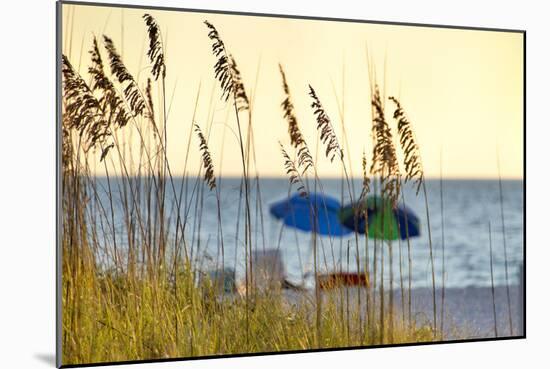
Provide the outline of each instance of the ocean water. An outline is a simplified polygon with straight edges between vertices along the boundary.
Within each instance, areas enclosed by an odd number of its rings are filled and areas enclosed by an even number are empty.
[[[444,277],[446,287],[490,286],[489,222],[492,230],[494,280],[496,285],[505,285],[504,240],[506,244],[510,285],[517,283],[519,266],[523,263],[523,182],[519,180],[503,180],[504,235],[501,217],[501,205],[498,180],[443,180],[443,224],[441,219],[440,180],[426,180],[437,286],[441,285]],[[258,181],[252,180],[250,200],[253,248],[259,250],[276,248],[280,250],[288,279],[296,283],[312,284],[312,234],[285,226],[269,214],[269,204],[288,197],[290,184],[286,178],[265,178]],[[182,208],[179,214],[187,220],[186,237],[190,253],[198,268],[212,270],[221,263],[216,195],[206,187],[201,179],[191,178],[185,182],[180,178],[174,178],[176,192],[182,193],[182,204],[189,203],[187,212]],[[240,199],[241,180],[237,178],[218,178],[221,207],[221,225],[225,255],[225,267],[235,268],[238,279],[243,277],[245,265],[244,234],[244,200]],[[410,239],[413,287],[430,287],[432,282],[426,209],[422,192],[417,195],[412,187],[405,185],[403,191],[406,205],[414,211],[421,221],[421,236]],[[318,236],[320,270],[324,271],[341,270],[356,271],[356,237],[352,234],[344,237]],[[394,288],[398,287],[401,268],[404,282],[408,284],[408,266],[407,241],[392,241],[394,264]],[[125,225],[117,179],[111,179],[115,209],[115,223],[118,245],[125,245]],[[343,200],[344,205],[350,201],[347,187],[342,195],[342,181],[338,179],[322,179],[324,193]],[[98,197],[104,208],[110,209],[106,193],[106,178],[97,178]],[[177,211],[171,186],[167,184],[166,203],[174,225]],[[364,235],[359,235],[359,259],[362,267],[366,256]],[[389,284],[388,245],[384,245],[385,279]],[[445,272],[443,276],[442,228],[444,224]],[[356,198],[361,191],[361,180],[353,180]],[[369,239],[370,258],[372,262],[374,241]],[[168,231],[172,237],[175,233],[175,226]]]

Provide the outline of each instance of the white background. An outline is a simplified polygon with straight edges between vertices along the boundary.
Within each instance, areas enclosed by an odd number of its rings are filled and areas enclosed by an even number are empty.
[[[0,326],[0,368],[34,368],[54,366],[55,338],[55,81],[55,5],[54,0],[12,1],[2,3],[0,74]],[[528,340],[437,345],[410,348],[399,348],[196,361],[130,366],[135,369],[148,367],[169,368],[253,368],[310,367],[331,368],[347,366],[375,367],[468,368],[486,367],[515,368],[537,362],[547,362],[549,324],[548,313],[549,226],[547,208],[550,204],[547,187],[549,125],[547,110],[548,103],[550,33],[544,1],[417,1],[331,1],[327,3],[284,0],[261,2],[252,0],[218,1],[152,1],[126,0],[136,4],[364,19],[406,22],[527,29],[527,156],[529,160],[527,180],[527,290]]]

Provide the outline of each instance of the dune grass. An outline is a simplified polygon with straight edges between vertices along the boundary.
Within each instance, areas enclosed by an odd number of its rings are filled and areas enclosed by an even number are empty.
[[[223,228],[220,195],[215,170],[208,143],[208,133],[213,126],[188,123],[199,139],[202,169],[191,176],[187,171],[179,188],[174,180],[166,152],[167,141],[164,48],[159,27],[152,16],[144,15],[149,37],[148,57],[152,68],[144,90],[126,67],[111,38],[93,39],[88,77],[79,75],[67,57],[63,56],[62,235],[62,326],[63,364],[69,364],[329,348],[431,341],[436,335],[435,296],[433,326],[416,324],[411,313],[410,269],[407,306],[402,296],[402,319],[398,319],[393,300],[393,271],[390,267],[390,286],[385,285],[384,262],[378,263],[377,255],[393,257],[391,242],[362,240],[355,231],[356,266],[360,271],[359,248],[374,247],[374,260],[366,260],[364,269],[368,284],[363,302],[361,290],[350,303],[350,290],[322,294],[317,283],[312,292],[290,293],[276,286],[267,290],[257,288],[251,254],[263,240],[255,234],[263,234],[261,192],[257,176],[252,176],[251,162],[255,161],[252,116],[253,97],[248,96],[235,59],[227,49],[214,25],[205,21],[214,57],[213,77],[220,82],[221,100],[231,102],[241,156],[242,176],[236,234]],[[363,154],[363,186],[360,199],[372,192],[371,184],[395,204],[405,199],[401,196],[401,175],[391,128],[385,117],[383,97],[374,79],[371,86],[373,114],[373,157],[368,172],[367,157]],[[215,192],[217,204],[217,265],[223,269],[229,262],[224,247],[224,236],[239,239],[240,225],[244,227],[243,237],[245,277],[240,293],[220,293],[219,281],[210,280],[202,271],[200,231],[203,199],[211,191]],[[310,190],[323,192],[322,181],[317,174],[316,163],[299,128],[286,77],[280,65],[285,98],[282,103],[281,121],[288,124],[292,152],[282,147],[281,170],[290,176],[289,186],[308,196]],[[326,159],[341,166],[350,201],[355,200],[344,155],[329,117],[314,89],[310,85],[309,93],[319,132],[316,144],[326,146]],[[397,99],[390,98],[398,107],[394,114],[402,148],[406,153],[404,182],[413,180],[420,190],[424,180],[419,155],[410,125]],[[90,168],[96,154],[105,170],[107,189],[100,184]],[[314,276],[320,259],[317,250],[317,236],[312,235]],[[160,87],[159,110],[154,104],[153,87]],[[136,153],[127,149],[136,138],[140,147]],[[399,244],[399,258],[402,295],[404,291]],[[116,209],[122,209],[122,223],[115,217]],[[169,195],[175,200],[171,208],[166,200]],[[409,264],[411,269],[410,245],[407,241]],[[101,200],[101,194],[107,194],[108,204]],[[196,215],[192,223],[187,220],[190,213]]]
[[[182,273],[177,294],[174,294],[174,287],[166,278],[142,279],[131,279],[126,275],[115,275],[107,273],[98,273],[94,267],[81,265],[76,278],[65,276],[64,285],[64,363],[69,364],[111,361],[182,357],[324,348],[358,346],[365,342],[383,344],[376,337],[382,337],[379,324],[372,333],[374,337],[361,336],[359,327],[352,323],[350,331],[341,319],[336,296],[326,296],[322,316],[322,341],[318,344],[315,336],[314,301],[313,296],[298,296],[293,303],[279,289],[263,294],[257,294],[248,307],[244,298],[232,297],[221,301],[210,283],[197,288],[189,271]],[[393,327],[393,343],[431,341],[432,335],[430,327],[411,329],[406,327]],[[359,319],[354,311],[350,320],[355,323]],[[244,336],[248,325],[249,339]]]

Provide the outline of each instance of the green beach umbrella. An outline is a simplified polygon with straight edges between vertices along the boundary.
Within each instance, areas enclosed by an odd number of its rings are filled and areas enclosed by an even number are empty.
[[[353,204],[349,204],[340,210],[339,217],[343,225],[360,233],[368,233],[369,238],[388,240],[405,239],[418,236],[420,235],[420,222],[418,217],[408,208],[402,205],[394,207],[390,201],[379,196],[374,195]],[[365,218],[365,210],[367,215]]]

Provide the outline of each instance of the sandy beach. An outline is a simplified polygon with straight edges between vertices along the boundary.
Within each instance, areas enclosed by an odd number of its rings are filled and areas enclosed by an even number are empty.
[[[463,288],[445,288],[444,316],[443,327],[445,340],[462,339],[489,338],[495,337],[493,303],[491,287],[467,287]],[[495,286],[495,305],[498,337],[523,336],[523,328],[522,293],[518,285],[510,285],[510,304],[512,320],[512,333],[510,329],[506,286]],[[412,314],[418,325],[431,325],[433,319],[432,292],[431,288],[417,288],[412,290]],[[399,288],[394,290],[394,310],[395,322],[399,323],[403,316],[402,311],[401,292]],[[438,330],[441,326],[441,299],[442,289],[436,289],[437,319]],[[350,287],[348,295],[350,306],[355,306],[357,299],[357,289]],[[389,307],[389,293],[387,293],[385,299],[386,311]],[[376,291],[376,309],[379,310],[379,295]],[[407,292],[405,288],[405,311],[407,316]],[[361,289],[361,298],[364,305],[365,297],[365,291]],[[340,294],[336,289],[332,293]]]

